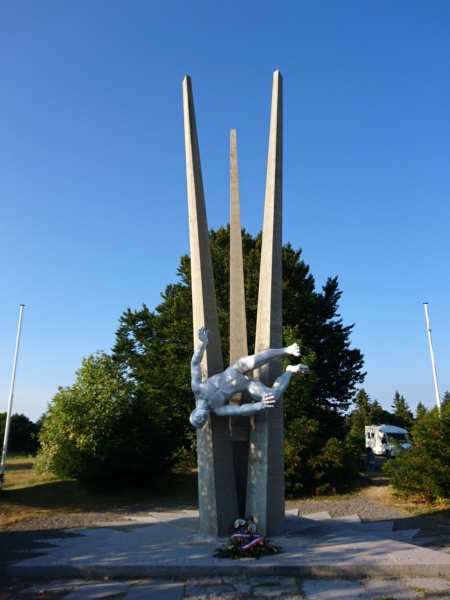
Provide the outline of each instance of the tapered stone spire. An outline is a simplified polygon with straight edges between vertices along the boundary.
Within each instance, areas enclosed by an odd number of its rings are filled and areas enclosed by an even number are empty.
[[[248,354],[246,318],[242,241],[242,234],[240,212],[240,202],[237,149],[236,130],[230,130],[230,137],[230,365],[239,358]]]
[[[204,428],[198,430],[198,451],[200,527],[202,533],[215,536],[226,536],[230,524],[238,516],[254,515],[261,534],[278,535],[284,532],[284,470],[283,407],[281,398],[273,409],[257,411],[252,422],[216,417],[213,413]],[[278,70],[273,76],[273,85],[261,260],[255,353],[282,347],[282,78]],[[223,370],[213,275],[191,84],[190,78],[186,77],[183,84],[184,113],[189,215],[194,333],[194,344],[197,345],[197,330],[204,324],[209,331],[209,344],[202,363],[203,378]],[[236,133],[231,131],[230,143],[230,363],[248,353],[247,346],[239,190],[238,179]],[[253,374],[270,388],[282,371],[281,358],[272,362]],[[242,469],[233,468],[233,454],[235,465],[242,467],[248,455],[248,474]],[[232,403],[246,402],[245,397],[233,397]]]
[[[223,366],[211,256],[203,186],[191,80],[187,75],[183,82],[183,96],[188,204],[190,241],[194,342],[194,347],[198,345],[197,330],[204,325],[209,331],[209,341],[202,365],[202,375],[203,379],[223,370]],[[197,430],[200,531],[205,534],[217,537],[222,537],[228,534],[230,525],[238,514],[238,510],[229,425],[228,420],[210,413],[210,419],[203,429]]]
[[[277,70],[273,77],[273,85],[267,171],[259,291],[255,352],[259,352],[267,348],[282,348],[282,143],[282,76]],[[275,408],[257,413],[254,417],[254,427],[251,432],[249,470],[247,488],[247,512],[254,515],[261,532],[268,535],[278,535],[283,533],[285,515],[283,410],[282,401],[278,401]],[[263,367],[257,375],[269,388],[282,371],[282,361],[278,359]]]
[[[230,364],[234,363],[237,359],[248,354],[246,311],[241,223],[236,130],[230,130],[230,137]],[[250,426],[250,417],[239,416],[230,418],[230,423],[236,482],[236,486],[240,518],[246,518],[246,504],[248,461]],[[233,397],[229,404],[240,404],[251,401],[248,394],[242,393]]]

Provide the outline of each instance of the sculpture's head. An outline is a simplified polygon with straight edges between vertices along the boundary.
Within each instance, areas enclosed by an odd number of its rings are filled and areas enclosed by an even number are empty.
[[[198,407],[190,414],[190,423],[196,428],[202,428],[208,420],[209,415],[209,411],[203,408]]]

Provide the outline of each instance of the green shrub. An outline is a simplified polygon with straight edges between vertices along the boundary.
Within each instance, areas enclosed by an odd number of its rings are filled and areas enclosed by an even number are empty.
[[[450,406],[442,406],[441,416],[436,408],[428,411],[419,418],[411,429],[410,436],[411,448],[400,452],[393,461],[388,461],[382,469],[391,477],[391,485],[402,498],[423,501],[430,503],[450,500]]]
[[[285,456],[285,483],[286,493],[288,496],[295,497],[314,488],[314,481],[313,474],[315,458],[315,450],[319,443],[319,423],[312,419],[306,417],[302,417],[291,421],[286,425],[284,450]]]
[[[154,477],[171,466],[172,456],[176,441],[166,435],[158,420],[158,415],[135,397],[132,383],[124,378],[118,365],[106,354],[98,353],[83,360],[74,385],[68,388],[60,388],[44,417],[40,436],[41,448],[36,459],[36,469],[41,472],[52,471],[59,476],[74,478],[95,489],[111,489],[135,487],[150,487]]]
[[[359,465],[358,461],[359,453],[351,443],[334,438],[330,438],[323,447],[317,458],[315,472],[315,478],[318,484],[317,493],[325,493],[333,491],[340,491],[353,478],[358,474]]]
[[[291,497],[312,493],[325,494],[341,491],[348,482],[358,474],[358,452],[354,445],[348,442],[333,438],[326,439],[319,422],[305,417],[301,417],[292,421],[286,426],[285,445],[285,476],[286,494]]]

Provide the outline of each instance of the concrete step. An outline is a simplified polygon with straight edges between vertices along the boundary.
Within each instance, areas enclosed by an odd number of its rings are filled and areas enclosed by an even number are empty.
[[[389,539],[393,539],[406,541],[414,538],[420,533],[420,529],[398,530],[394,531],[395,520],[362,522],[358,514],[354,514],[337,517],[332,518],[328,512],[324,511],[310,514],[302,515],[303,518],[326,523],[375,535]],[[294,515],[295,511],[290,511],[290,515]]]

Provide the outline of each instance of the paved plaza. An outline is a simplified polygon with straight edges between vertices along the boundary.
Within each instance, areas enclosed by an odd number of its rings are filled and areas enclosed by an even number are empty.
[[[283,548],[280,554],[254,559],[231,560],[214,558],[212,553],[225,541],[198,534],[198,512],[185,510],[181,512],[156,512],[102,524],[95,528],[73,531],[74,536],[46,541],[47,546],[34,557],[18,561],[9,566],[9,574],[16,577],[45,580],[46,590],[66,590],[68,599],[110,598],[179,600],[183,598],[300,598],[318,600],[393,598],[397,600],[413,600],[417,598],[450,598],[450,555],[443,549],[437,550],[424,547],[434,540],[418,536],[419,529],[394,531],[394,521],[362,523],[357,515],[332,519],[326,512],[300,517],[295,510],[286,512],[286,532],[270,541]]]

